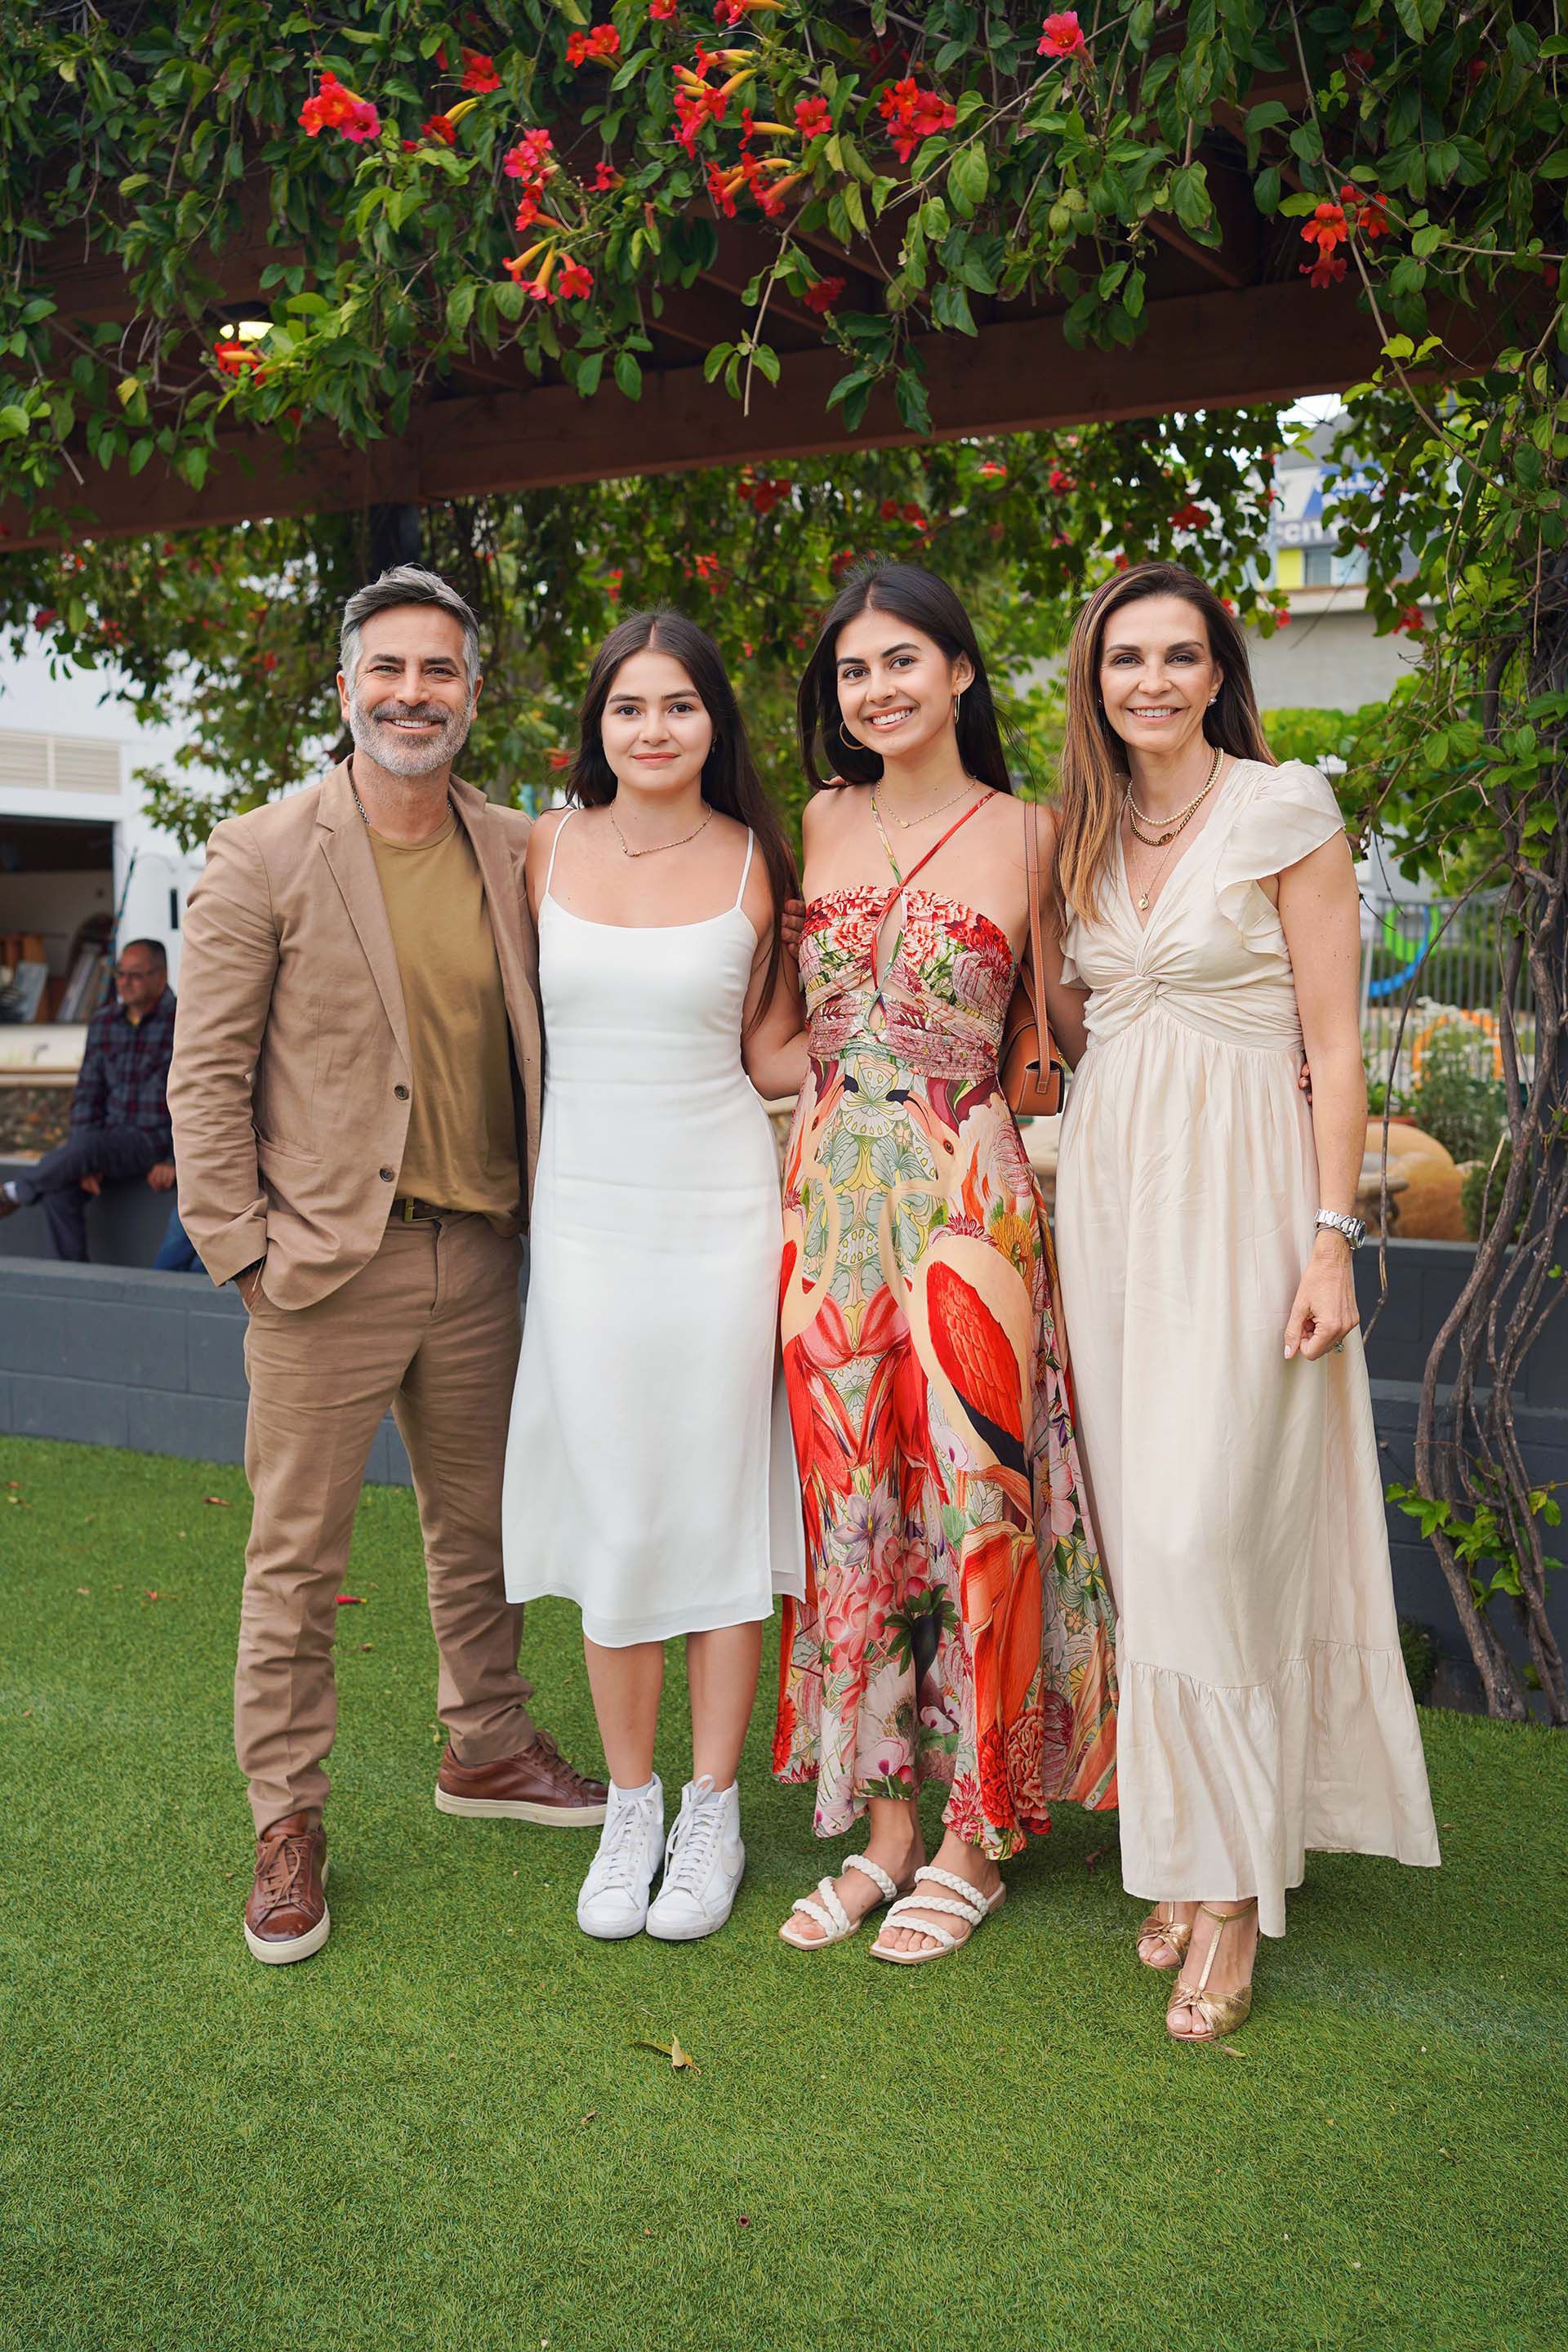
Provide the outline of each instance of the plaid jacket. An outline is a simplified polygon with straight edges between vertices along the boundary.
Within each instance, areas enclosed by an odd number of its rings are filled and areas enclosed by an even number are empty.
[[[154,1008],[133,1027],[118,1001],[103,1009],[89,1023],[86,1047],[70,1112],[70,1129],[115,1128],[148,1130],[157,1138],[165,1155],[172,1156],[172,1133],[166,1087],[173,1049],[176,1001],[174,992],[166,987]]]

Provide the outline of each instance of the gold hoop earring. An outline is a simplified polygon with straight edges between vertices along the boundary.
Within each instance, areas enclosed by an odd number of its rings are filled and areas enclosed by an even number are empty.
[[[842,742],[848,748],[863,751],[868,748],[863,742],[848,734],[843,723],[841,715],[837,722],[837,730]]]

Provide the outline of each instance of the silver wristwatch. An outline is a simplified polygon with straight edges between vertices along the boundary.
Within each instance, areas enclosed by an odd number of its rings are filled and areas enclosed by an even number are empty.
[[[1317,1228],[1333,1230],[1343,1236],[1352,1252],[1359,1248],[1366,1238],[1365,1222],[1358,1217],[1329,1210],[1319,1210],[1315,1222]]]

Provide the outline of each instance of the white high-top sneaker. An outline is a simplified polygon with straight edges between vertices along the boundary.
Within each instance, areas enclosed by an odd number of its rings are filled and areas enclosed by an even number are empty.
[[[741,1837],[738,1785],[718,1791],[708,1775],[684,1788],[681,1807],[667,1843],[663,1883],[647,1916],[647,1933],[661,1940],[693,1940],[713,1933],[728,1920],[743,1872],[746,1853]]]
[[[656,1774],[644,1790],[629,1795],[610,1783],[605,1824],[596,1853],[580,1890],[576,1914],[579,1926],[588,1935],[605,1940],[624,1939],[642,1931],[647,1917],[649,1892],[659,1865],[664,1842],[664,1806],[662,1784]]]

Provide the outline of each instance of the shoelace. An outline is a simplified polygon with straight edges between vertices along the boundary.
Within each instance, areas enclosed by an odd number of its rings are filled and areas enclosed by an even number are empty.
[[[722,1807],[715,1801],[710,1782],[705,1798],[683,1808],[671,1832],[663,1881],[663,1889],[700,1895],[710,1871],[722,1822]]]
[[[647,1874],[647,1831],[652,1811],[652,1799],[646,1798],[623,1807],[608,1824],[595,1862],[594,1873],[601,1886],[633,1888],[640,1885]]]
[[[259,1881],[268,1913],[291,1904],[301,1883],[308,1875],[311,1840],[308,1835],[293,1834],[282,1840],[267,1857],[260,1869]]]
[[[581,1797],[591,1792],[593,1785],[588,1777],[574,1769],[562,1755],[554,1739],[548,1732],[539,1728],[536,1733],[536,1744],[543,1752],[545,1758],[559,1766],[562,1779],[569,1785],[568,1793]]]

